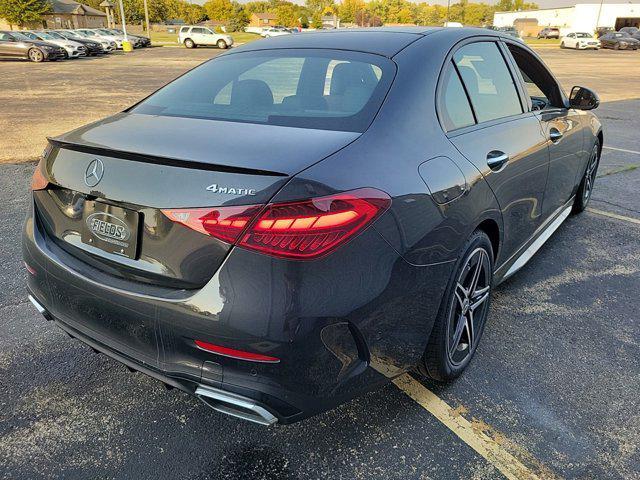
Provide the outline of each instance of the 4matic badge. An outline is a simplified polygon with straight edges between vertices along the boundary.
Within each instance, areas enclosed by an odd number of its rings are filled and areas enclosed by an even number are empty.
[[[253,196],[257,194],[255,189],[240,187],[233,187],[221,186],[217,184],[211,184],[205,189],[213,193],[242,196],[243,195],[249,195]]]

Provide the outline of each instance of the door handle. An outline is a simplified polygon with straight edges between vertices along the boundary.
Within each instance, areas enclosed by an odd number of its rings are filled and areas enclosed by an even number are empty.
[[[557,143],[563,137],[563,133],[559,131],[559,130],[555,128],[551,128],[549,133],[549,137],[550,139],[553,143]]]
[[[509,160],[509,155],[501,151],[494,150],[487,154],[487,164],[491,170],[496,171],[500,170]]]

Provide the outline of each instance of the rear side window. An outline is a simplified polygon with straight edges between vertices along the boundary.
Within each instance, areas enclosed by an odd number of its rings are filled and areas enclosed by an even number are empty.
[[[483,122],[522,113],[522,109],[515,84],[503,57],[497,45],[492,42],[480,42],[461,47],[454,55],[454,61],[469,95],[478,122]]]
[[[395,75],[395,64],[384,57],[356,52],[307,49],[309,50],[270,50],[224,55],[206,63],[174,81],[132,109],[132,113],[197,118],[343,131],[363,132],[373,120]]]
[[[439,98],[439,110],[442,122],[445,130],[449,131],[475,124],[474,117],[465,92],[457,72],[452,63],[445,73]]]

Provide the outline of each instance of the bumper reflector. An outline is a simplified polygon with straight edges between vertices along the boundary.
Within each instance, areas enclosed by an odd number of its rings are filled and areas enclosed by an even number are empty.
[[[273,357],[255,353],[238,350],[212,344],[199,340],[195,340],[194,342],[199,349],[209,352],[228,357],[243,360],[265,363],[279,363],[280,359]]]

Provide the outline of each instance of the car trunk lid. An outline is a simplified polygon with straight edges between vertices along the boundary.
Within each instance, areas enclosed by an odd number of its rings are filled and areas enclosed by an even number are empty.
[[[37,214],[47,234],[62,248],[79,259],[116,277],[171,288],[199,288],[211,278],[231,248],[231,243],[195,230],[167,215],[168,210],[263,205],[298,171],[320,160],[353,140],[358,135],[305,129],[183,119],[186,123],[140,115],[142,124],[133,123],[130,115],[120,115],[51,140],[54,148],[46,159],[46,171],[51,183],[48,189],[34,192]]]

